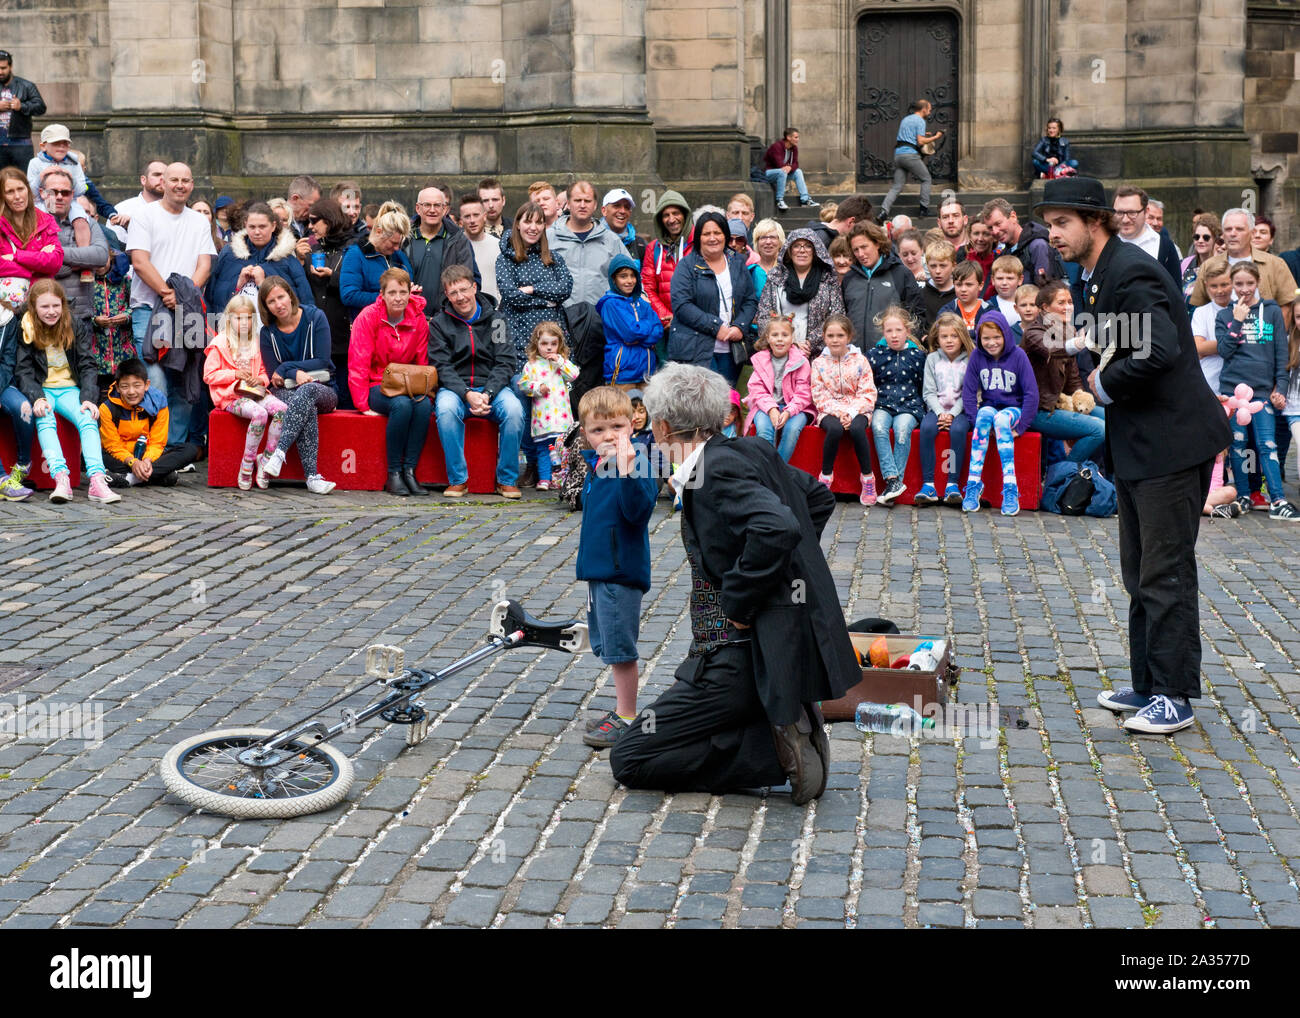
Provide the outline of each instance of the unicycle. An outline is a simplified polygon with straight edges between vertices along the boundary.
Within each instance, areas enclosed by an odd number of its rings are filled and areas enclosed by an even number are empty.
[[[350,759],[329,741],[377,715],[386,723],[407,725],[407,746],[418,745],[428,732],[430,717],[419,694],[465,669],[509,649],[526,646],[580,653],[590,648],[586,624],[575,620],[551,624],[535,619],[513,600],[494,605],[486,644],[435,672],[405,667],[402,649],[377,644],[366,648],[365,683],[340,695],[298,722],[282,729],[230,728],[201,733],[172,746],[159,765],[166,789],[186,803],[211,813],[240,818],[288,818],[326,810],[344,800],[356,776]],[[318,716],[376,685],[388,691],[361,709],[343,708],[341,721],[327,726]]]

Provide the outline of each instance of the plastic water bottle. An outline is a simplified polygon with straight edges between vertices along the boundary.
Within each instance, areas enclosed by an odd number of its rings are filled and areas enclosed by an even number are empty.
[[[917,734],[924,729],[933,729],[935,724],[933,719],[923,717],[910,706],[899,704],[881,704],[868,702],[858,704],[855,714],[855,725],[859,731],[908,737]]]

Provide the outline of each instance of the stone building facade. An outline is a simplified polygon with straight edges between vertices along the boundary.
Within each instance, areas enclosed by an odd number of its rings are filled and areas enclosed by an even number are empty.
[[[1172,225],[1182,229],[1194,203],[1218,209],[1247,200],[1276,215],[1288,237],[1296,184],[1300,3],[1295,0],[305,0],[8,0],[1,43],[15,54],[16,71],[41,85],[53,118],[67,123],[92,159],[92,173],[120,189],[132,188],[142,159],[158,153],[192,162],[203,184],[231,193],[263,193],[304,170],[324,181],[356,176],[372,193],[413,188],[432,175],[463,185],[491,173],[514,189],[536,178],[578,174],[647,191],[672,185],[701,198],[747,186],[749,165],[788,122],[801,129],[801,164],[820,193],[886,190],[893,133],[911,98],[929,97],[947,137],[931,165],[939,185],[977,192],[1024,192],[1032,185],[1028,152],[1049,115],[1061,116],[1086,172],[1140,183],[1170,201]]]

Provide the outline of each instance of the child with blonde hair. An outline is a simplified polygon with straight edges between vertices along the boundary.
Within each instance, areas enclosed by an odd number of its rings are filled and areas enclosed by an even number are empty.
[[[960,315],[950,312],[939,316],[929,334],[929,344],[932,350],[925,362],[922,395],[927,411],[920,425],[920,455],[923,483],[914,500],[917,505],[931,505],[941,500],[935,484],[936,440],[940,431],[947,431],[949,436],[949,455],[945,470],[947,480],[942,498],[945,504],[959,508],[963,499],[959,483],[964,472],[971,421],[963,411],[962,388],[973,345],[968,329]]]
[[[531,436],[538,449],[538,491],[551,489],[552,466],[559,464],[559,443],[573,423],[568,385],[578,377],[579,369],[569,358],[569,352],[562,329],[555,322],[542,321],[534,327],[526,348],[527,361],[519,381],[519,389],[531,398]]]
[[[867,352],[878,393],[872,420],[872,430],[884,488],[877,498],[881,504],[889,506],[906,492],[903,477],[910,450],[911,434],[925,414],[922,394],[926,354],[914,337],[917,323],[903,307],[892,305],[874,320],[883,337]],[[891,428],[894,436],[892,449],[890,442]]]
[[[794,344],[795,334],[792,315],[773,315],[763,327],[756,345],[757,351],[751,359],[753,368],[745,401],[750,409],[745,425],[744,434],[753,425],[756,435],[774,446],[783,460],[789,462],[813,406],[810,363],[802,351]]]

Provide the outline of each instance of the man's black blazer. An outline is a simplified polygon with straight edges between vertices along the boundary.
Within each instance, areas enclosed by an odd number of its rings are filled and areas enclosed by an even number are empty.
[[[1231,444],[1231,434],[1221,405],[1206,383],[1200,366],[1183,297],[1163,267],[1139,248],[1113,235],[1104,247],[1091,278],[1081,284],[1082,301],[1076,311],[1095,317],[1097,339],[1103,349],[1112,342],[1118,344],[1099,375],[1103,392],[1114,402],[1106,407],[1106,443],[1116,476],[1129,481],[1162,476],[1206,463]]]
[[[813,477],[784,463],[770,444],[758,438],[728,438],[717,436],[708,441],[683,499],[682,534],[688,550],[695,549],[704,577],[719,593],[720,603],[730,619],[752,626],[755,678],[758,695],[772,724],[788,724],[800,718],[800,704],[838,698],[862,678],[835,585],[818,540],[836,504],[830,491]]]

